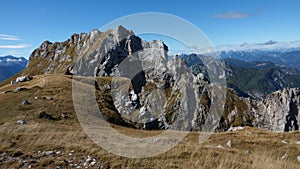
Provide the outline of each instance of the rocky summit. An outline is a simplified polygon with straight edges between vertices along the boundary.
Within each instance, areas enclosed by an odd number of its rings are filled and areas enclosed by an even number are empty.
[[[201,61],[205,66],[206,71],[209,75],[208,79],[202,74],[193,74],[191,69],[184,59],[178,56],[168,59],[168,47],[160,40],[145,42],[131,31],[119,25],[117,28],[103,32],[95,29],[89,33],[74,34],[66,41],[53,43],[45,40],[30,56],[28,65],[18,76],[32,76],[48,74],[72,75],[76,77],[105,77],[110,78],[107,83],[99,83],[95,79],[96,97],[99,108],[105,114],[104,118],[113,123],[139,128],[150,129],[172,129],[188,131],[192,130],[207,131],[227,131],[230,127],[243,126],[252,126],[275,131],[288,131],[299,130],[299,112],[300,100],[298,88],[289,88],[272,93],[262,100],[257,100],[239,96],[234,90],[226,87],[225,67],[224,63],[209,57],[203,57]]]

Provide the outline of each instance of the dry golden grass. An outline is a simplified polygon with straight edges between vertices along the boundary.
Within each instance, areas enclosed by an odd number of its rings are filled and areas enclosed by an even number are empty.
[[[137,159],[118,156],[106,151],[92,141],[84,131],[78,122],[76,115],[74,111],[71,92],[72,86],[71,78],[67,76],[51,75],[44,76],[35,76],[33,80],[28,82],[14,85],[8,85],[0,87],[0,92],[5,91],[13,91],[5,94],[0,94],[0,154],[4,152],[10,155],[21,153],[20,158],[27,159],[33,168],[54,168],[59,165],[69,168],[68,164],[62,164],[63,160],[69,161],[74,158],[78,161],[89,155],[98,160],[103,168],[168,168],[183,168],[210,169],[214,168],[225,169],[269,169],[295,169],[300,168],[300,164],[296,158],[300,153],[300,146],[295,143],[300,140],[300,132],[280,133],[276,133],[264,130],[253,128],[247,128],[244,130],[235,132],[215,133],[208,140],[202,144],[199,143],[199,133],[195,132],[189,133],[178,145],[166,152],[153,157]],[[144,131],[112,125],[118,131],[126,135],[137,137],[147,137],[159,134],[162,131]],[[69,117],[54,121],[38,118],[39,111],[45,111],[55,117],[59,117],[62,112]],[[0,162],[0,168],[21,168],[25,166],[22,162]],[[61,151],[65,153],[60,155],[46,156],[42,153],[38,154],[37,151],[43,152],[48,150]],[[17,86],[22,86],[28,88],[28,90],[17,92],[13,92]],[[19,125],[15,122],[20,119],[26,119],[27,125]],[[21,105],[22,99],[28,99],[31,105]],[[232,148],[226,147],[226,141],[232,140]],[[42,98],[46,96],[53,97],[54,100],[47,100]],[[285,153],[289,154],[287,159],[280,159]],[[223,145],[223,149],[216,148],[217,145]],[[69,155],[70,150],[74,150],[73,156]],[[288,144],[281,143],[282,140],[288,141]],[[249,149],[251,154],[244,153]],[[103,79],[104,83],[110,79]],[[38,99],[34,99],[37,95]]]
[[[207,169],[214,168],[238,168],[245,169],[249,168],[262,169],[268,168],[277,169],[285,169],[300,168],[296,158],[299,153],[299,145],[295,144],[296,138],[299,138],[300,133],[273,133],[256,129],[247,129],[244,131],[233,133],[213,134],[211,138],[203,144],[199,144],[198,139],[199,133],[190,133],[182,142],[172,149],[165,153],[149,158],[136,159],[120,157],[105,151],[100,147],[91,141],[78,124],[71,125],[67,125],[51,123],[37,123],[24,125],[6,124],[2,125],[0,129],[1,141],[1,147],[0,152],[7,152],[12,155],[18,151],[24,152],[24,156],[40,157],[44,159],[41,162],[32,164],[37,168],[45,166],[52,168],[59,164],[60,160],[71,160],[68,154],[57,157],[47,157],[36,154],[36,151],[59,150],[65,152],[75,151],[74,157],[79,158],[85,157],[89,155],[100,160],[103,166],[114,168],[203,168]],[[124,130],[123,133],[132,132],[139,133],[140,136],[149,136],[145,131],[140,132],[136,130],[119,127],[119,130]],[[233,143],[232,148],[226,148],[222,149],[214,148],[218,145],[225,145],[229,138]],[[12,167],[14,164],[1,163],[2,167]],[[284,160],[280,158],[287,152],[290,158]],[[280,142],[283,139],[290,142],[286,145]],[[244,152],[249,149],[252,153],[248,155]],[[54,161],[46,166],[47,161]],[[251,131],[252,135],[245,133]]]

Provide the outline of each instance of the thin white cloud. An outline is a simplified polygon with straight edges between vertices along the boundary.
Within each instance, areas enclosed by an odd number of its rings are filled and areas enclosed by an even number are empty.
[[[252,13],[248,13],[232,12],[226,12],[228,13],[219,14],[211,15],[212,18],[227,19],[239,19],[246,18],[256,15]]]
[[[13,35],[1,34],[0,35],[0,40],[6,40],[13,41],[22,40],[18,37]]]
[[[17,45],[0,45],[0,49],[21,49],[30,47],[30,45],[26,44],[19,44]]]

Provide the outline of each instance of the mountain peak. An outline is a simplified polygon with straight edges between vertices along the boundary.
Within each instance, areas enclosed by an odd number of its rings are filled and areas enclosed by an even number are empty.
[[[10,55],[6,55],[8,56],[6,56],[1,57],[0,55],[0,61],[2,62],[6,62],[17,61],[15,62],[19,61],[17,62],[28,61],[23,57],[17,57]]]
[[[266,42],[261,44],[262,45],[272,45],[277,43],[279,42],[272,40],[270,40]]]
[[[102,33],[99,30],[95,29],[88,33],[74,34],[67,40],[63,42],[54,42],[44,41],[38,48],[33,51],[29,58],[30,62],[24,71],[27,75],[47,74],[52,73],[58,74],[71,73],[76,73],[76,69],[74,67],[74,63],[84,65],[94,70],[88,71],[93,73],[95,68],[98,75],[108,75],[112,74],[112,68],[130,55],[138,51],[149,48],[155,48],[161,52],[162,60],[167,60],[167,55],[168,47],[160,40],[149,42],[144,41],[137,36],[135,36],[133,31],[131,31],[120,25],[111,30]]]
[[[47,40],[43,42],[40,46],[41,49],[45,49],[48,48],[49,45],[53,44],[53,43]]]
[[[124,27],[122,25],[118,25],[114,30],[116,30],[118,32],[128,32],[133,33],[133,31],[132,30],[128,30]]]
[[[114,30],[113,29],[111,33],[115,36],[116,36],[117,40],[117,41],[121,41],[121,40],[126,38],[126,37],[134,35],[133,31],[132,30],[128,30],[124,27],[121,25],[117,26]]]

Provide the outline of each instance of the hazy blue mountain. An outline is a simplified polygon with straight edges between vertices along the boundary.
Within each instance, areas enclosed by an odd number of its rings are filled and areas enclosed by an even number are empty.
[[[249,52],[257,50],[257,51],[276,52],[286,52],[299,51],[300,49],[300,41],[284,42],[280,42],[272,40],[269,40],[269,41],[262,43],[246,43],[234,45],[226,45],[216,46],[216,50],[219,51],[247,51]]]
[[[26,67],[28,61],[24,58],[22,57],[18,57],[10,56],[10,55],[8,56],[0,57],[0,81],[2,81],[10,77],[19,72]]]
[[[263,62],[268,61],[280,65],[287,67],[291,67],[299,69],[300,65],[300,50],[284,52],[270,51],[253,50],[251,51],[225,51],[221,52],[220,56],[222,59],[231,58],[245,61],[249,62],[258,61]]]

